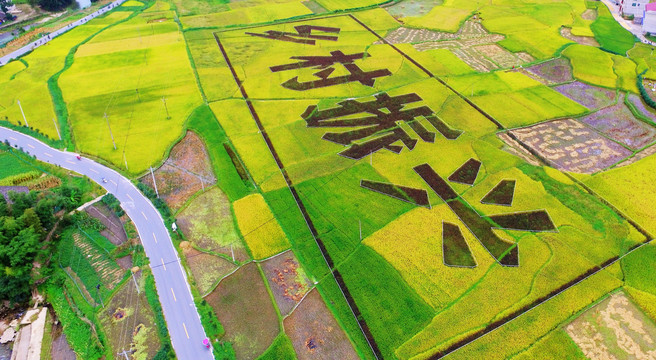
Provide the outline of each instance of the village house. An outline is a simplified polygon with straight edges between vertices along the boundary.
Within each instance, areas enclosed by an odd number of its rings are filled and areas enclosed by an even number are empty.
[[[621,0],[619,4],[619,11],[622,16],[627,17],[633,17],[636,23],[640,23],[644,15],[644,10],[646,5],[649,4],[650,0]]]
[[[644,11],[642,28],[644,33],[651,34],[656,34],[656,3],[651,3],[646,5]]]

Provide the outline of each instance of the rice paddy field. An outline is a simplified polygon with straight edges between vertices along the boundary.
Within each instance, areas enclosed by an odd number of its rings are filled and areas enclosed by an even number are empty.
[[[16,125],[22,121],[14,102],[43,104],[26,113],[30,126],[55,140],[53,116],[61,128],[65,144],[137,178],[153,168],[180,228],[180,251],[195,293],[223,328],[215,334],[227,358],[260,359],[427,359],[586,358],[597,334],[608,344],[614,324],[588,325],[624,312],[645,323],[645,332],[652,334],[656,317],[656,279],[653,237],[656,233],[653,185],[656,147],[656,111],[642,93],[650,93],[656,69],[651,51],[615,22],[604,4],[580,0],[542,1],[424,1],[173,0],[132,4],[72,31],[50,44],[0,69],[0,117]],[[626,348],[606,345],[607,356],[625,357]],[[609,303],[624,307],[611,314]]]

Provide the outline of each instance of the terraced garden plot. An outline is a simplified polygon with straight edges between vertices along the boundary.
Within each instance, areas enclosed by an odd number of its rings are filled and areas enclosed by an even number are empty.
[[[101,311],[98,315],[99,321],[111,347],[112,351],[116,353],[126,350],[136,359],[142,358],[153,359],[160,349],[161,344],[155,323],[156,318],[146,298],[143,286],[143,273],[139,272],[135,274],[139,286],[137,290],[134,280],[126,281]]]
[[[106,253],[94,246],[81,233],[74,233],[73,236],[75,246],[79,249],[82,255],[85,259],[93,268],[101,281],[102,285],[106,288],[111,290],[124,278],[124,270],[119,267]],[[94,287],[94,284],[84,284],[89,288]]]
[[[314,289],[305,297],[291,315],[285,318],[283,323],[285,331],[290,338],[297,356],[299,360],[320,359],[341,359],[348,360],[360,358],[353,348],[348,338],[326,306],[318,291]]]
[[[561,36],[565,38],[573,41],[579,44],[584,45],[598,47],[599,43],[595,39],[594,37],[582,36],[578,36],[573,34],[572,29],[565,27],[561,27],[560,32]]]
[[[187,245],[181,246],[182,251],[193,276],[194,281],[201,295],[205,295],[212,291],[218,282],[225,276],[237,269],[237,266],[225,259],[217,256],[199,251]]]
[[[234,254],[235,261],[242,262],[248,260],[249,256],[237,232],[232,213],[230,203],[225,195],[218,188],[214,187],[193,199],[184,210],[177,215],[177,223],[180,230],[190,242],[199,248],[219,253],[231,258]]]
[[[624,103],[621,100],[620,103],[614,106],[602,109],[579,120],[596,129],[607,136],[621,143],[634,150],[637,150],[656,141],[656,128],[648,125],[635,117]],[[625,97],[622,94],[621,98]]]
[[[608,298],[587,311],[566,327],[566,331],[587,357],[592,358],[626,358],[647,359],[656,358],[656,326],[639,308],[634,305],[624,293],[620,292],[612,295]]]
[[[602,136],[594,130],[572,119],[558,120],[519,129],[511,131],[518,139],[526,144],[543,157],[560,169],[580,173],[595,173],[611,166],[632,154],[630,150]]]
[[[118,246],[127,241],[127,235],[121,221],[106,205],[97,203],[86,208],[85,211],[91,216],[99,220],[106,228],[99,233],[107,238],[111,243]]]
[[[553,59],[526,68],[526,70],[544,79],[549,83],[564,83],[573,80],[572,69],[569,60],[563,57]]]
[[[552,88],[589,109],[599,109],[603,107],[609,106],[618,101],[616,91],[593,86],[579,81],[576,81],[571,83],[559,85]]]
[[[225,331],[224,341],[230,341],[238,359],[255,359],[265,351],[278,335],[280,331],[278,323],[278,318],[262,278],[255,263],[251,262],[243,266],[236,272],[222,280],[214,291],[204,298],[211,305]]]
[[[173,211],[179,210],[188,200],[192,195],[206,187],[210,187],[216,183],[216,179],[212,171],[212,166],[205,146],[199,136],[189,130],[183,139],[171,149],[168,159],[158,168],[154,172],[157,188],[161,197]],[[140,179],[154,189],[152,174],[148,173]]]
[[[311,289],[313,285],[308,278],[293,252],[291,250],[268,259],[262,263],[262,267],[282,316],[287,316],[301,301]]]

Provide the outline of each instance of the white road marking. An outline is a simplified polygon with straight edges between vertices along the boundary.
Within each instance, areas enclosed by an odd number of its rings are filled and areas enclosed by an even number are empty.
[[[130,193],[126,193],[126,195],[130,200],[130,201],[134,202],[133,198],[128,194]]]
[[[96,170],[92,168],[90,168],[88,169],[96,174],[98,174],[100,173]]]
[[[144,212],[142,211],[141,213],[146,220],[148,220],[148,219]]]
[[[33,145],[29,144],[27,144],[27,146],[33,149],[35,149],[35,147]]]
[[[47,153],[44,152],[44,156],[45,155],[52,158],[53,156],[51,154]]]
[[[175,302],[177,302],[177,300],[173,290],[173,288],[171,288],[171,291]]]
[[[118,186],[118,184],[113,180],[109,180],[113,185]]]
[[[153,237],[155,241],[155,243],[157,243],[157,239],[155,233],[153,233]]]
[[[67,163],[71,164],[75,164],[76,163],[70,160],[66,160]]]
[[[164,270],[166,271],[166,267],[164,262],[162,257],[161,260]]]
[[[9,137],[9,139],[16,141],[17,141],[19,140],[14,137]]]
[[[185,331],[187,337],[189,340],[189,335],[187,331],[186,325],[183,323],[183,327]]]

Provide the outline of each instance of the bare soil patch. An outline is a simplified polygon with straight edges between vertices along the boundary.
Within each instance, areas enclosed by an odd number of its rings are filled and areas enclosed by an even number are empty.
[[[631,155],[632,152],[618,144],[602,136],[592,129],[572,119],[553,121],[511,131],[519,140],[526,144],[543,157],[556,165],[559,169],[581,173],[593,173],[604,169]]]
[[[594,9],[585,9],[587,10],[583,12],[581,16],[584,20],[595,20],[597,17],[597,11]]]
[[[574,341],[588,358],[593,359],[656,359],[656,326],[628,298],[624,293],[616,293],[584,313],[565,328],[567,332]]]
[[[262,268],[268,281],[281,314],[284,316],[288,315],[307,293],[310,290],[311,284],[304,271],[300,266],[297,259],[292,251],[290,250],[267,260],[262,263]]]
[[[131,255],[126,255],[126,256],[116,259],[117,264],[124,270],[127,270],[132,268],[133,264]]]
[[[308,294],[291,315],[284,319],[284,325],[285,331],[290,338],[299,360],[314,359],[359,359],[344,332],[339,326],[331,313],[326,306],[318,291],[314,289]]]
[[[572,81],[573,77],[571,65],[568,59],[563,57],[561,57],[525,68],[530,72],[546,80],[551,83],[562,83]]]
[[[233,254],[236,261],[240,262],[247,261],[249,257],[242,241],[237,234],[230,203],[226,195],[219,189],[215,187],[203,193],[194,199],[183,211],[178,214],[177,221],[180,230],[190,242],[199,248],[228,256],[232,258]]]
[[[175,211],[182,207],[191,196],[203,188],[210,186],[216,183],[216,179],[212,171],[211,163],[206,149],[204,144],[199,136],[189,130],[184,138],[172,148],[169,157],[161,167],[154,171],[158,191],[161,198],[168,204],[171,209]],[[154,188],[151,174],[146,174],[140,179],[145,183]]]
[[[635,150],[637,150],[656,141],[656,130],[635,117],[628,107],[621,101],[616,105],[605,108],[582,118],[581,121],[593,127],[602,133],[617,141],[622,143]]]
[[[50,354],[52,360],[76,360],[76,356],[74,351],[71,348],[67,340],[60,322],[53,324],[52,331],[52,345]]]
[[[105,204],[99,202],[86,208],[85,211],[91,216],[99,220],[106,228],[100,232],[105,237],[112,243],[118,246],[127,241],[127,235],[121,221],[114,212],[109,209]]]
[[[611,90],[601,88],[589,85],[581,82],[576,81],[571,83],[555,86],[553,89],[561,93],[569,98],[590,109],[596,109],[612,105],[616,99],[616,92]]]
[[[580,44],[585,45],[597,47],[599,46],[599,43],[592,37],[583,36],[579,36],[573,35],[570,28],[565,27],[561,27],[560,29],[560,33],[563,37]]]
[[[199,290],[202,295],[208,294],[214,287],[219,280],[235,270],[237,266],[226,260],[217,256],[205,253],[190,247],[184,247],[183,252],[194,279]]]
[[[135,276],[140,287],[139,293],[133,280],[126,281],[105,307],[98,315],[99,320],[108,339],[113,349],[124,349],[131,353],[131,358],[138,359],[152,359],[160,348],[161,345],[157,331],[154,314],[148,303],[143,290],[142,272],[137,272]]]
[[[252,262],[243,266],[233,274],[222,280],[214,291],[204,298],[212,307],[225,330],[224,340],[231,342],[238,359],[255,359],[267,349],[279,333],[278,318],[262,278],[255,263]]]

